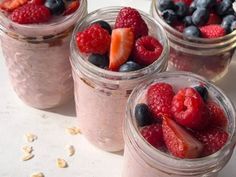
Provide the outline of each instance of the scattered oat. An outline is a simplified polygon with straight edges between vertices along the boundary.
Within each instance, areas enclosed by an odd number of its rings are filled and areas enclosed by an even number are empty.
[[[31,159],[35,156],[33,154],[29,153],[24,153],[23,158],[22,156],[22,161],[26,161]]]
[[[69,134],[74,135],[81,134],[81,132],[79,128],[75,127],[70,127],[72,128],[68,128],[66,129]]]
[[[75,153],[75,149],[73,145],[67,145],[66,148],[69,156],[73,156]]]
[[[63,159],[58,158],[56,162],[57,166],[57,167],[61,168],[65,168],[69,166],[68,165],[67,162]]]
[[[26,145],[22,147],[22,151],[25,153],[31,153],[33,151],[33,147],[31,146]]]
[[[31,133],[27,133],[26,135],[25,133],[25,137],[27,141],[28,142],[34,142],[38,137],[35,135]]]
[[[44,177],[44,174],[41,172],[36,172],[30,175],[32,176],[29,177]]]

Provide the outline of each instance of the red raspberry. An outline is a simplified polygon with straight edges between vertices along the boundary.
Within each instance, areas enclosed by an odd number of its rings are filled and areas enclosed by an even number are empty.
[[[78,31],[76,41],[77,39],[77,45],[80,51],[85,53],[89,53],[100,54],[102,55],[108,52],[110,46],[111,40],[111,38],[107,30],[103,29],[99,24],[93,24],[88,28],[81,32],[79,32]]]
[[[121,9],[116,19],[115,26],[115,28],[129,28],[131,27],[134,31],[135,37],[136,39],[142,36],[148,35],[148,28],[145,22],[142,18],[138,11],[135,9],[129,7],[125,7]]]
[[[194,89],[192,88],[186,88],[178,91],[178,92],[173,98],[171,105],[171,110],[177,123],[178,123],[186,127],[188,127],[194,129],[201,129],[205,127],[208,123],[208,113],[203,100],[199,93]]]
[[[218,104],[212,101],[208,101],[206,105],[209,113],[210,121],[211,126],[216,127],[216,126],[221,128],[226,129],[228,124],[228,119],[227,119],[223,110]]]
[[[216,127],[212,127],[210,128],[209,128],[199,132],[195,132],[194,135],[199,141],[203,143],[204,147],[203,149],[202,156],[207,156],[212,154],[216,152],[222,148],[224,146],[228,139],[228,133],[221,129]]]
[[[210,25],[204,26],[200,28],[201,34],[202,37],[205,38],[216,38],[224,36],[226,33],[224,28],[219,25],[213,24],[214,25]]]
[[[153,124],[153,125],[146,126],[141,129],[140,131],[142,135],[150,144],[158,149],[162,149],[164,145],[164,143],[162,129],[161,125],[157,124]]]
[[[210,13],[208,21],[206,24],[209,25],[216,24],[220,24],[221,22],[221,18],[215,13]]]
[[[193,0],[174,0],[175,4],[177,2],[183,2],[187,5],[190,6],[190,4],[191,4]]]
[[[171,102],[174,95],[174,94],[172,86],[166,83],[157,83],[155,84],[150,86],[147,93],[147,103],[149,107],[151,112],[155,118],[160,118],[165,115],[169,116],[170,117],[172,116],[171,111]]]
[[[158,59],[162,52],[163,48],[159,41],[154,38],[150,36],[143,36],[136,41],[133,53],[135,59],[137,63],[141,64],[142,65],[148,65],[152,63]]]
[[[173,23],[172,27],[178,31],[182,33],[184,31],[185,27],[183,22],[177,21]]]
[[[26,24],[41,23],[49,21],[51,17],[51,13],[50,13],[49,9],[42,5],[32,4],[26,4],[14,10],[11,15],[11,20],[20,24]]]

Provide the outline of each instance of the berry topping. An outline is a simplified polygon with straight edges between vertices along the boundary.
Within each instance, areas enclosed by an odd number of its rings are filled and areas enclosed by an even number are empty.
[[[201,35],[201,31],[199,30],[200,29],[195,26],[188,26],[188,27],[184,29],[183,34],[185,37],[200,37]]]
[[[216,24],[220,24],[221,22],[221,18],[215,13],[210,13],[208,21],[206,24],[207,25]]]
[[[30,3],[31,3],[39,5],[43,5],[45,1],[46,0],[30,0],[29,4]]]
[[[49,9],[50,9],[51,13],[54,15],[59,15],[63,13],[65,9],[65,5],[63,1],[64,0],[46,0],[44,5]]]
[[[232,31],[236,30],[236,21],[232,22],[230,29],[230,32],[234,32]]]
[[[93,54],[89,56],[88,61],[96,66],[101,67],[99,68],[103,68],[108,67],[109,61],[108,57],[104,55],[97,54]]]
[[[222,148],[224,146],[228,139],[228,133],[221,129],[216,127],[212,128],[209,128],[199,132],[195,132],[194,135],[199,141],[203,143],[204,146],[202,154],[200,155],[204,156],[202,157],[210,155],[216,152]]]
[[[185,26],[191,26],[193,24],[192,20],[192,16],[186,16],[185,18],[184,16],[183,22]]]
[[[192,0],[174,0],[175,3],[180,2],[184,2],[187,6],[191,6],[189,5],[194,1]]]
[[[194,129],[200,129],[204,128],[207,124],[208,122],[207,110],[206,108],[203,100],[199,94],[195,89],[188,87],[190,88],[185,88],[178,91],[178,92],[173,98],[172,103],[171,110],[177,123],[186,127]]]
[[[202,86],[204,85],[200,85],[193,88],[200,94],[200,95],[204,101],[207,101],[208,97],[208,92],[206,88],[207,87]]]
[[[172,86],[166,83],[157,83],[155,84],[150,86],[147,92],[147,103],[151,112],[155,118],[160,119],[163,115],[172,116],[171,111],[171,102],[174,95],[173,89]]]
[[[197,26],[201,26],[205,24],[206,24],[207,20],[208,22],[209,16],[209,11],[207,9],[203,8],[199,8],[195,10],[192,15],[192,20],[193,24]]]
[[[135,42],[135,44],[133,54],[136,62],[142,65],[147,65],[151,64],[158,59],[162,52],[163,48],[161,44],[160,44],[158,40],[150,36],[144,36],[140,38]]]
[[[208,9],[211,8],[216,5],[216,0],[197,0],[196,3],[196,7],[199,8],[204,8]]]
[[[216,10],[219,15],[224,16],[222,15],[227,15],[229,11],[232,7],[232,3],[231,0],[222,0],[221,2],[217,4]]]
[[[134,32],[135,38],[136,39],[142,36],[148,35],[148,28],[145,22],[142,18],[138,11],[135,9],[129,7],[125,7],[121,9],[116,19],[115,24],[115,28],[132,28]]]
[[[158,149],[163,149],[164,143],[162,129],[161,125],[157,124],[153,124],[153,125],[146,126],[142,128],[141,129],[140,131],[142,136],[147,140],[150,144]]]
[[[120,66],[119,71],[120,72],[129,72],[138,70],[142,68],[139,64],[133,61],[129,61],[124,64]]]
[[[173,28],[182,33],[183,32],[185,27],[184,25],[185,24],[179,21],[175,21],[177,22],[174,22],[172,26],[173,26]]]
[[[159,5],[159,9],[162,11],[169,9],[175,10],[173,9],[175,9],[175,5],[173,1],[171,0],[159,0],[159,4],[157,5]]]
[[[69,15],[73,13],[79,8],[80,4],[78,0],[75,0],[73,1],[67,5],[65,11],[64,10],[64,15]]]
[[[149,108],[146,104],[142,103],[138,104],[137,104],[135,108],[135,117],[138,125],[142,127],[143,126],[150,125],[152,122],[151,114],[149,110]]]
[[[167,22],[165,23],[171,24],[175,22],[177,18],[177,16],[175,12],[173,10],[167,9],[168,10],[164,10],[162,13],[162,15],[163,19]]]
[[[2,9],[10,12],[14,10],[27,3],[29,1],[27,0],[3,0],[0,4],[0,9]]]
[[[49,10],[45,6],[41,5],[33,4],[26,4],[14,10],[11,15],[11,20],[17,23],[22,24],[26,24],[41,23],[49,21],[50,17],[51,19],[51,14]]]
[[[203,148],[203,146],[198,140],[191,136],[191,134],[187,132],[187,131],[172,120],[169,118],[165,117],[164,116],[162,125],[163,133],[164,140],[167,148],[172,155],[181,158],[198,158]]]
[[[201,33],[203,38],[216,38],[221,37],[225,35],[225,31],[224,28],[223,28],[219,25],[206,25],[208,26],[204,26],[200,28]]]
[[[102,28],[106,29],[109,33],[110,35],[112,31],[112,29],[110,25],[108,25],[110,24],[102,20],[98,20],[100,21],[93,22],[99,24]]]
[[[178,2],[174,5],[176,5],[176,10],[175,11],[178,18],[182,18],[186,16],[188,12],[188,6],[183,2]]]
[[[224,17],[222,21],[221,25],[226,31],[227,32],[231,32],[230,28],[232,23],[235,21],[236,21],[236,16],[232,15],[228,15]]]
[[[113,70],[117,70],[120,66],[126,62],[132,50],[134,42],[134,34],[132,28],[117,28],[112,31],[111,41],[110,52],[109,61],[110,59],[109,68],[109,69]],[[103,40],[102,41],[103,43]]]
[[[76,37],[77,43],[77,45],[80,51],[84,53],[89,53],[100,54],[102,55],[109,51],[110,44],[111,38],[108,32],[99,25],[97,24],[93,24],[88,28],[81,32],[78,32]],[[97,37],[94,37],[95,36]]]

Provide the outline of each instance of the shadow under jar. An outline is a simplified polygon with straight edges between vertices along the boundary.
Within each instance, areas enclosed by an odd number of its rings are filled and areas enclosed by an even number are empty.
[[[87,61],[88,56],[87,56],[79,52],[76,43],[76,36],[77,32],[82,31],[94,22],[99,20],[103,20],[107,22],[112,26],[114,25],[116,17],[122,7],[107,7],[95,11],[89,14],[74,30],[71,45],[71,60],[75,94],[76,110],[80,128],[84,136],[94,145],[106,151],[115,152],[123,149],[124,143],[122,133],[122,124],[125,114],[125,108],[128,97],[134,87],[147,79],[152,77],[153,74],[164,71],[166,70],[169,51],[169,47],[166,35],[163,28],[151,17],[145,13],[140,12],[142,17],[148,25],[150,35],[157,38],[163,46],[163,50],[161,56],[152,64],[140,70],[124,73],[111,71],[99,68]]]
[[[218,173],[227,163],[231,157],[236,143],[236,131],[235,108],[231,102],[221,90],[202,77],[191,73],[176,71],[174,72],[167,72],[158,74],[152,79],[140,85],[134,89],[129,98],[126,111],[126,117],[124,123],[124,135],[125,143],[124,158],[123,173],[122,177],[195,177],[216,177]],[[143,102],[147,90],[150,85],[160,82],[164,82],[172,85],[177,90],[186,87],[193,87],[202,84],[207,88],[210,98],[222,107],[228,119],[228,124],[227,131],[229,135],[227,142],[221,149],[212,155],[200,158],[190,159],[183,159],[177,158],[155,148],[147,142],[140,133],[138,125],[137,125],[134,113],[135,107],[138,103]]]
[[[235,53],[236,45],[236,30],[228,35],[218,38],[214,39],[194,38],[184,38],[183,34],[173,28],[165,22],[161,16],[161,12],[159,11],[158,6],[159,0],[153,0],[151,7],[151,13],[154,18],[159,21],[166,31],[170,44],[170,57],[168,65],[168,70],[179,70],[192,72],[203,76],[210,80],[215,81],[220,79],[227,73],[229,64],[233,58],[236,58],[236,51]]]
[[[20,99],[30,106],[41,109],[51,108],[65,103],[73,97],[73,82],[70,63],[69,59],[70,51],[69,49],[71,37],[74,26],[79,21],[87,14],[87,0],[80,0],[80,6],[72,15],[56,17],[47,23],[37,24],[26,24],[26,25],[15,23],[3,14],[3,12],[0,12],[0,32],[2,33],[0,37],[3,55],[6,61],[6,64],[8,68],[9,76],[13,88]]]

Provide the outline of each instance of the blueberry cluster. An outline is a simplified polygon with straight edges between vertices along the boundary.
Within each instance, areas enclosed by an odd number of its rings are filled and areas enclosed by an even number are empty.
[[[234,0],[224,0],[220,1],[214,0],[193,0],[191,4],[189,5],[186,4],[185,0],[180,1],[170,0],[159,0],[158,7],[161,12],[163,18],[169,25],[173,26],[177,22],[182,22],[184,26],[183,35],[190,37],[201,37],[201,32],[199,28],[202,26],[213,24],[218,24],[225,29],[226,34],[230,33],[236,29],[236,13],[233,8]],[[214,14],[213,22],[208,22],[212,14]]]

